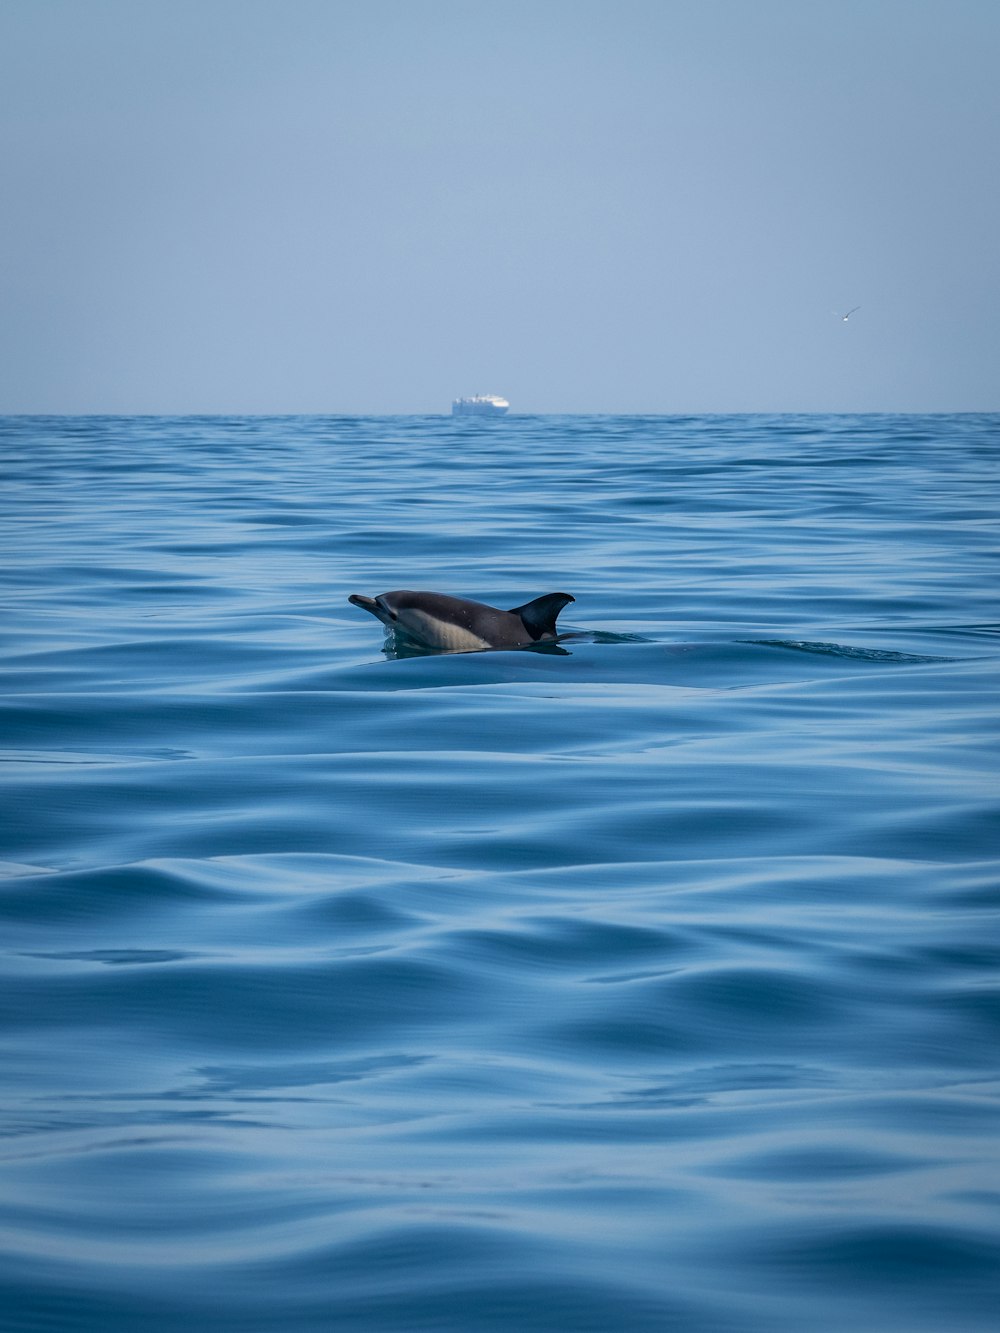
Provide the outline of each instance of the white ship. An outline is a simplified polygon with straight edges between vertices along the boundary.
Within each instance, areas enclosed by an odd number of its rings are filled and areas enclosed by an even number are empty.
[[[452,415],[497,416],[501,416],[507,413],[509,409],[508,401],[497,395],[490,394],[459,398],[452,401]]]

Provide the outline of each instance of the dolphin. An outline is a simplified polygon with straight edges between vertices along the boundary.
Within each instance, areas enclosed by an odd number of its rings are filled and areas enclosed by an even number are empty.
[[[545,594],[521,606],[506,611],[481,603],[432,592],[398,590],[371,598],[357,593],[348,597],[349,602],[371,613],[391,630],[404,636],[427,648],[450,652],[467,652],[493,648],[516,648],[557,638],[556,619],[563,607],[576,599],[563,591]]]

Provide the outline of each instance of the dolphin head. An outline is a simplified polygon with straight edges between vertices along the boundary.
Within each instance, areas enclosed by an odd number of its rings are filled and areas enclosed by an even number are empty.
[[[347,598],[350,603],[369,612],[390,628],[394,627],[398,614],[392,603],[391,599],[402,595],[390,593],[373,598],[359,594],[352,594]]]

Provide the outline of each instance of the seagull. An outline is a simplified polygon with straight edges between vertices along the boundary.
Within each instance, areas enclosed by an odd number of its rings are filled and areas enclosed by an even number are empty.
[[[860,306],[854,307],[842,316],[842,321],[847,322],[851,315],[861,308]]]

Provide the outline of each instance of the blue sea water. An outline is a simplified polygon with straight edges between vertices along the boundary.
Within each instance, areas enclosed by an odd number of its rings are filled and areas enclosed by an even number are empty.
[[[361,418],[6,418],[2,426],[4,546],[0,1087],[0,1324],[6,1330],[262,1333],[461,1331],[991,1330],[1000,1307],[1000,922],[998,512],[1000,416]],[[404,587],[429,588],[512,607],[550,589],[573,593],[556,647],[453,655],[409,655],[346,598]]]

